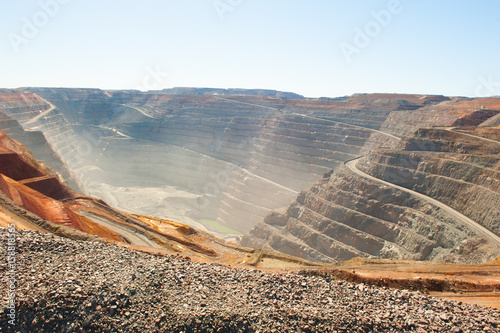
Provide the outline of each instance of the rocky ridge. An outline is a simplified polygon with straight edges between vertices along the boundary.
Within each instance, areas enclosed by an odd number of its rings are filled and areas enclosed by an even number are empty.
[[[30,231],[19,231],[16,244],[18,279],[16,306],[18,331],[55,332],[95,331],[104,332],[160,332],[164,331],[189,332],[342,332],[359,331],[410,332],[414,331],[439,332],[492,332],[500,330],[500,310],[435,299],[416,292],[402,291],[313,277],[308,277],[292,274],[275,274],[252,270],[244,270],[194,262],[174,256],[160,257],[98,242],[80,242]],[[1,243],[6,242],[7,230],[2,228],[0,232]],[[8,330],[7,322],[1,321],[2,332]],[[1,283],[6,286],[6,274],[2,274]],[[0,247],[0,255],[5,256],[5,247]],[[0,270],[5,271],[7,267],[2,263]]]

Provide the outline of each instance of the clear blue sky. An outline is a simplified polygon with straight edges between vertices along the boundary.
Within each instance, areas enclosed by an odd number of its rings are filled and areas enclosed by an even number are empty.
[[[400,5],[383,25],[377,22],[372,13],[390,9],[390,1],[320,0],[110,0],[103,1],[89,0],[0,0],[0,88],[10,88],[28,86],[92,87],[108,89],[151,88],[159,89],[177,86],[255,88],[263,88],[297,92],[310,97],[347,95],[360,92],[415,93],[474,96],[478,92],[500,94],[500,62],[500,0],[473,0],[400,0]],[[358,30],[372,29],[369,46],[354,42]],[[155,81],[148,77],[149,71],[156,68],[169,75]],[[358,48],[348,62],[342,50],[342,44]],[[40,4],[64,2],[52,13]],[[496,82],[487,89],[478,89],[482,78]],[[221,20],[214,3],[226,4],[225,11]],[[38,24],[38,32],[28,31],[27,24]]]

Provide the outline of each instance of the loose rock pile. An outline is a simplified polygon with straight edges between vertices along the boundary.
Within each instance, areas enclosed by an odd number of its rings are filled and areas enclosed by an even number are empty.
[[[308,332],[405,332],[409,331],[432,332],[500,332],[500,311],[492,309],[431,298],[420,293],[387,289],[290,274],[272,274],[254,270],[234,269],[212,264],[202,264],[178,257],[160,257],[98,242],[75,241],[37,232],[19,231],[16,256],[18,274],[16,331],[25,332]],[[2,259],[0,268],[2,299],[7,295],[6,262]],[[7,230],[0,229],[0,258],[6,258]],[[2,313],[1,332],[9,330],[6,314]],[[6,312],[6,298],[1,307]]]

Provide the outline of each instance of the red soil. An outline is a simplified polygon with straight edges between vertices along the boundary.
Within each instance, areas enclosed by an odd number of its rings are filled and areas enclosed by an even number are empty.
[[[59,181],[54,175],[48,174],[40,168],[37,162],[24,146],[7,136],[4,132],[0,131],[0,190],[6,194],[15,204],[53,223],[70,227],[91,234],[98,235],[111,240],[122,241],[122,238],[115,233],[78,214],[69,208],[68,205],[59,200],[75,198],[76,194],[70,189]]]

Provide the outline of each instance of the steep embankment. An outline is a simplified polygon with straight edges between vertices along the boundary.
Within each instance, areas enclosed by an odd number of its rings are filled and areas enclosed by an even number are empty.
[[[31,92],[10,91],[2,90],[0,94],[0,129],[13,138],[19,141],[31,150],[36,157],[44,162],[60,175],[62,181],[66,182],[70,187],[78,191],[84,191],[80,182],[81,176],[75,175],[82,166],[81,159],[86,154],[72,128],[63,115],[55,106]]]
[[[91,234],[99,235],[109,239],[123,241],[119,236],[83,217],[68,208],[62,201],[75,199],[78,195],[63,184],[53,175],[47,173],[40,166],[40,162],[33,158],[25,147],[8,137],[4,132],[0,131],[0,190],[11,200],[12,204],[25,209],[39,217],[55,224],[70,227]]]
[[[439,129],[426,129],[418,131],[414,137],[408,138],[401,143],[398,150],[378,150],[370,154],[357,165],[360,169],[376,177],[432,197],[459,211],[493,232],[500,236],[500,141],[475,136],[476,131],[484,134],[484,130],[479,128],[474,131]]]
[[[490,137],[498,136],[498,129],[479,129],[469,134],[465,130],[439,129],[421,129],[414,135],[406,138],[394,149],[376,149],[357,163],[353,162],[339,168],[316,183],[309,191],[301,193],[285,213],[272,213],[243,238],[242,245],[267,247],[305,258],[324,261],[345,260],[356,256],[467,262],[484,262],[499,256],[498,238],[500,198],[498,164],[500,145]],[[455,120],[448,114],[450,123],[479,119],[484,120],[484,114],[492,116],[499,111],[491,111],[467,112],[470,103],[467,99],[462,109],[457,106],[461,101],[446,102],[446,109],[453,105],[452,114],[459,116]],[[447,210],[441,208],[426,197],[437,200],[451,208]],[[418,109],[411,114],[428,113],[428,110]],[[492,105],[499,105],[499,100],[487,100]],[[416,195],[404,188],[413,190],[427,197]],[[353,168],[354,163],[361,172]],[[461,213],[466,217],[457,218]]]
[[[58,154],[52,148],[41,131],[33,130],[26,130],[13,118],[2,112],[0,112],[0,130],[4,131],[7,135],[20,142],[30,150],[38,160],[45,164],[44,168],[53,174],[57,174],[60,179],[68,184],[72,188],[78,191],[82,190],[81,186],[76,179],[71,171],[67,167]],[[3,100],[4,102],[0,109],[11,108],[16,108],[11,105],[16,103],[21,104],[25,102],[24,98],[22,101],[17,101],[13,98],[10,104],[5,102],[5,94],[0,93],[0,100]],[[40,105],[34,104],[38,107]]]

